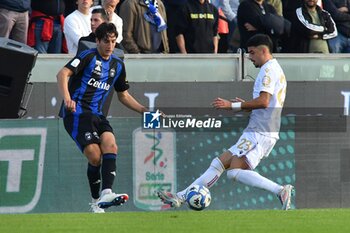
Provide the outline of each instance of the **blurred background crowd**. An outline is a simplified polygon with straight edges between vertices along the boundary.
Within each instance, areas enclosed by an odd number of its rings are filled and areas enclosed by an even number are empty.
[[[80,40],[95,41],[94,31],[103,22],[112,22],[116,25],[118,33],[117,47],[128,53],[234,53],[240,48],[246,50],[246,43],[249,38],[258,33],[268,34],[272,38],[274,45],[274,52],[281,53],[350,53],[350,0],[199,0],[52,0],[0,0],[0,36],[18,41],[27,44],[42,53],[65,53],[76,54]]]

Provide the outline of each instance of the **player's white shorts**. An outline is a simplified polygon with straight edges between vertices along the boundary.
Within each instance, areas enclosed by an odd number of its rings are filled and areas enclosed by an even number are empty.
[[[239,157],[246,156],[246,161],[251,169],[255,169],[255,167],[259,164],[261,160],[269,155],[277,141],[277,139],[260,134],[256,132],[251,131],[249,132],[244,132],[235,145],[231,146],[229,150],[233,155],[237,155]]]

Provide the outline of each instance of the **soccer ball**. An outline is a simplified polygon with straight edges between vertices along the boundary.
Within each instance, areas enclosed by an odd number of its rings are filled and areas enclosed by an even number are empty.
[[[204,209],[210,205],[211,201],[211,196],[210,192],[205,186],[195,185],[187,189],[186,196],[186,202],[189,208],[195,210],[199,211]]]

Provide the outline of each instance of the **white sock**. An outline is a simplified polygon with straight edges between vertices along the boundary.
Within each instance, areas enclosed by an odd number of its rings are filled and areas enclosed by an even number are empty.
[[[244,184],[263,189],[267,190],[273,193],[278,194],[283,188],[282,186],[262,176],[258,173],[254,171],[250,170],[237,169],[234,169],[227,171],[227,176],[229,179],[233,179],[238,181]]]
[[[194,185],[201,185],[207,187],[208,189],[214,185],[225,170],[225,169],[219,158],[214,158],[211,163],[208,169],[198,178],[189,186],[185,189],[181,191],[176,194],[178,198],[182,199],[180,200],[185,200],[185,195],[188,188]]]

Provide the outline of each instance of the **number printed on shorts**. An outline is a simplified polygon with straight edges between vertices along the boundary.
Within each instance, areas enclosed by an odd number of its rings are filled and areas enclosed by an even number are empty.
[[[246,151],[250,151],[252,148],[253,144],[250,140],[243,138],[240,141],[240,142],[237,147],[239,149]]]

